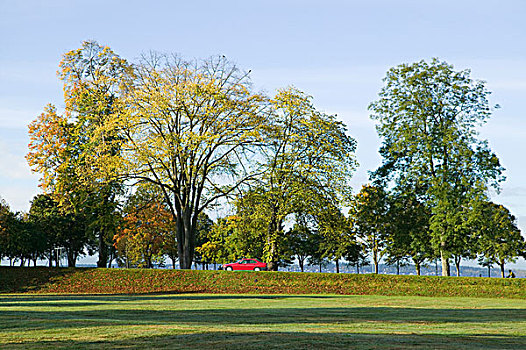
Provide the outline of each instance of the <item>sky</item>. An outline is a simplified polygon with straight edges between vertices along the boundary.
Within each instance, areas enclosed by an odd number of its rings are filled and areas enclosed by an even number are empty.
[[[526,1],[452,0],[431,1],[411,0],[325,1],[291,0],[154,1],[116,0],[71,1],[0,0],[0,194],[14,210],[27,211],[33,196],[39,192],[37,174],[32,174],[24,158],[28,145],[27,125],[39,115],[47,103],[54,103],[59,109],[64,107],[61,83],[55,75],[63,53],[79,47],[84,40],[95,40],[110,47],[121,56],[132,61],[149,50],[179,54],[187,58],[204,58],[214,55],[224,55],[243,69],[252,71],[251,77],[255,88],[272,94],[279,88],[293,85],[312,96],[317,109],[336,115],[347,124],[349,132],[358,142],[357,159],[360,165],[351,182],[355,191],[368,181],[368,172],[373,170],[382,162],[378,152],[380,141],[366,107],[376,99],[386,72],[390,67],[436,57],[453,65],[458,70],[471,69],[473,78],[484,80],[492,93],[490,102],[501,106],[486,125],[480,129],[480,137],[487,140],[505,168],[507,179],[500,194],[493,194],[492,200],[507,206],[518,219],[519,226],[526,236],[526,161],[526,115],[522,107],[526,96]],[[516,266],[526,269],[526,262],[522,260]]]

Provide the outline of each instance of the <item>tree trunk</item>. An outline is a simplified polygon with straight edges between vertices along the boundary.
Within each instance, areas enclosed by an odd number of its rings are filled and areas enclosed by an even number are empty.
[[[360,274],[360,266],[359,261],[356,265],[357,273],[358,274]]]
[[[277,216],[277,208],[273,207],[272,210],[271,219],[268,228],[267,236],[268,256],[268,271],[278,271],[278,261],[276,241],[279,229],[279,224]]]
[[[374,269],[374,273],[377,274],[379,273],[378,261],[377,252],[375,251],[373,251],[373,259]]]
[[[420,263],[416,263],[415,261],[416,272],[419,277],[421,274],[421,267]]]
[[[74,253],[72,251],[68,250],[67,253],[68,267],[75,267],[76,263],[76,257]]]
[[[301,272],[304,272],[304,261],[303,259],[299,259],[298,257],[298,263],[300,267]]]
[[[442,271],[442,276],[450,276],[450,268],[449,259],[445,257],[445,256],[442,250],[441,253]]]
[[[505,278],[505,264],[504,262],[500,262],[499,264],[501,272],[501,277],[504,278]]]
[[[319,267],[319,271],[321,274],[322,270],[322,265],[320,262]]]
[[[97,267],[102,268],[106,268],[108,263],[108,248],[105,242],[104,233],[102,229],[99,231],[98,238],[98,256]]]
[[[339,259],[335,259],[336,274],[337,273],[339,273],[340,272],[339,267]]]
[[[397,271],[397,275],[401,274],[400,273],[400,262],[398,259],[396,262]]]
[[[488,278],[492,277],[491,276],[491,265],[488,264]]]
[[[177,240],[179,257],[179,261],[180,269],[191,269],[193,261],[193,240],[195,239],[193,230],[194,226],[192,224],[191,214],[188,208],[183,209],[185,210],[181,210],[181,215],[178,215],[176,220],[177,226]]]
[[[460,267],[461,259],[463,259],[459,256],[455,256],[455,260],[456,272],[458,278],[460,275]]]

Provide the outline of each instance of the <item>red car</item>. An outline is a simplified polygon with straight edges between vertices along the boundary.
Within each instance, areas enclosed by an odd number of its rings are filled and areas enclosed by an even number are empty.
[[[229,271],[236,270],[249,270],[258,271],[267,270],[267,264],[262,262],[257,259],[249,259],[243,258],[234,263],[224,264],[222,265],[222,269]]]

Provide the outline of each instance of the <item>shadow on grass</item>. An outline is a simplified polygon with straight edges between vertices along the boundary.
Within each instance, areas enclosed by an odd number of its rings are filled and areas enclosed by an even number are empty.
[[[232,300],[250,300],[278,300],[294,298],[323,299],[330,299],[334,297],[330,295],[286,295],[278,294],[274,295],[270,294],[263,295],[235,294],[206,294],[196,293],[193,295],[190,293],[172,293],[149,293],[147,294],[96,294],[54,295],[40,295],[36,294],[26,295],[0,295],[0,307],[13,306],[22,306],[26,304],[29,306],[53,306],[53,302],[57,302],[54,306],[62,306],[73,305],[75,301],[94,301],[93,305],[111,302],[136,301],[140,302],[145,301],[189,301]]]
[[[257,333],[237,332],[206,332],[196,334],[161,336],[138,337],[122,340],[100,341],[94,342],[72,341],[38,341],[15,344],[4,344],[3,349],[139,349],[241,349],[245,350],[260,349],[516,349],[523,348],[526,343],[526,337],[522,336],[457,335],[413,334],[383,334],[361,333],[322,333],[300,332],[261,332]]]
[[[365,322],[380,322],[422,324],[459,323],[526,322],[526,309],[448,309],[381,307],[315,307],[301,308],[297,307],[275,308],[267,308],[263,305],[249,308],[229,308],[210,308],[196,309],[197,305],[187,310],[170,310],[168,305],[150,305],[144,309],[132,304],[127,307],[109,304],[102,308],[91,308],[84,302],[72,302],[62,305],[52,304],[52,310],[31,310],[32,307],[37,308],[47,307],[47,303],[25,304],[24,310],[8,309],[0,312],[0,323],[4,331],[14,328],[19,329],[18,320],[24,320],[24,325],[29,329],[35,327],[39,329],[71,327],[70,321],[74,321],[75,327],[83,326],[84,321],[86,327],[92,326],[94,321],[104,324],[119,325],[199,325],[203,326],[220,324],[225,326],[242,325],[316,324],[335,324]],[[65,308],[79,308],[79,310],[67,310],[54,308],[58,306]],[[16,306],[13,302],[9,307]],[[43,320],[50,321],[42,324]]]
[[[477,309],[385,307],[322,307],[299,307],[310,302],[293,301],[294,298],[332,298],[328,296],[218,295],[135,295],[82,296],[0,296],[0,348],[5,349],[199,349],[426,349],[526,349],[526,331],[520,331],[520,324],[513,330],[507,329],[506,335],[495,334],[503,324],[510,327],[515,322],[526,322],[526,309]],[[480,325],[478,332],[487,334],[468,334],[475,324]],[[35,340],[53,337],[53,334],[68,340]],[[275,304],[271,303],[272,299],[291,299]],[[354,333],[343,333],[341,329],[349,329]],[[143,332],[160,335],[144,336]],[[22,341],[24,336],[31,340]]]

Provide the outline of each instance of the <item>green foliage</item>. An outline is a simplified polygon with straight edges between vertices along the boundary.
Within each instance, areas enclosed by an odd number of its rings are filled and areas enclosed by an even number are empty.
[[[84,254],[84,249],[92,243],[93,238],[87,229],[89,223],[86,217],[82,212],[76,213],[65,210],[51,195],[42,194],[35,197],[32,202],[29,214],[29,220],[32,224],[33,230],[33,234],[40,235],[44,244],[44,250],[50,262],[54,259],[57,266],[59,257],[57,249],[64,248],[68,262],[68,266],[74,267],[78,256]]]
[[[364,246],[366,251],[371,252],[373,262],[375,266],[375,273],[378,273],[378,265],[380,260],[385,253],[385,249],[387,242],[387,237],[390,231],[388,195],[382,187],[370,185],[364,185],[351,203],[349,212],[352,228],[359,242]]]
[[[469,223],[476,235],[477,250],[481,254],[482,262],[486,264],[497,263],[501,269],[501,276],[504,277],[504,264],[507,262],[513,262],[526,251],[526,243],[517,225],[515,217],[504,206],[489,202],[476,203],[478,204],[470,218]]]
[[[302,272],[304,271],[304,264],[310,257],[311,264],[314,257],[318,255],[323,256],[321,245],[323,238],[317,228],[309,222],[307,215],[300,215],[302,214],[296,216],[296,222],[291,230],[287,233],[288,243],[292,254],[298,261],[298,263]]]
[[[389,196],[388,229],[389,233],[386,238],[387,263],[398,264],[405,259],[411,258],[416,268],[417,275],[420,275],[420,268],[424,261],[433,258],[433,252],[431,244],[431,234],[429,228],[431,213],[427,205],[418,194],[418,190],[414,188],[404,187],[398,187],[396,192],[394,192]]]
[[[336,206],[349,197],[350,189],[348,181],[356,165],[354,154],[357,142],[347,134],[345,125],[337,120],[335,116],[325,114],[319,111],[313,106],[311,97],[295,88],[287,88],[279,91],[271,102],[271,111],[269,121],[263,132],[263,146],[259,149],[258,172],[262,174],[257,179],[256,189],[251,191],[249,196],[258,198],[249,202],[257,204],[258,208],[250,210],[259,222],[266,222],[266,240],[264,259],[270,264],[269,269],[276,269],[279,261],[287,249],[282,246],[287,240],[283,226],[286,220],[291,218],[294,213],[305,213],[316,216],[320,203]],[[244,199],[241,203],[247,203]]]
[[[0,259],[4,257],[8,258],[11,265],[18,260],[22,266],[31,261],[36,265],[36,261],[44,256],[47,241],[45,236],[41,233],[27,215],[19,212],[15,213],[11,212],[10,208],[4,200],[0,198]]]
[[[243,257],[252,257],[259,258],[263,256],[264,242],[264,236],[260,230],[254,229],[253,223],[247,221],[238,216],[230,216],[226,218],[219,218],[213,225],[208,233],[206,242],[197,248],[198,253],[202,256],[203,260],[212,263],[226,263],[238,260]]]
[[[409,65],[403,64],[389,70],[384,80],[384,86],[379,94],[379,98],[368,107],[373,113],[371,117],[378,122],[377,131],[384,141],[380,151],[384,159],[383,166],[377,171],[402,186],[408,181],[426,189],[426,194],[431,202],[432,214],[430,226],[434,248],[442,257],[444,274],[449,274],[449,260],[455,253],[458,245],[453,240],[463,234],[462,225],[463,208],[468,207],[470,202],[483,199],[489,186],[498,187],[498,183],[503,180],[502,168],[497,157],[489,148],[487,142],[478,139],[476,128],[484,124],[491,114],[488,99],[489,92],[486,88],[484,82],[471,80],[469,70],[456,72],[450,64],[434,59],[429,63],[422,61]]]

